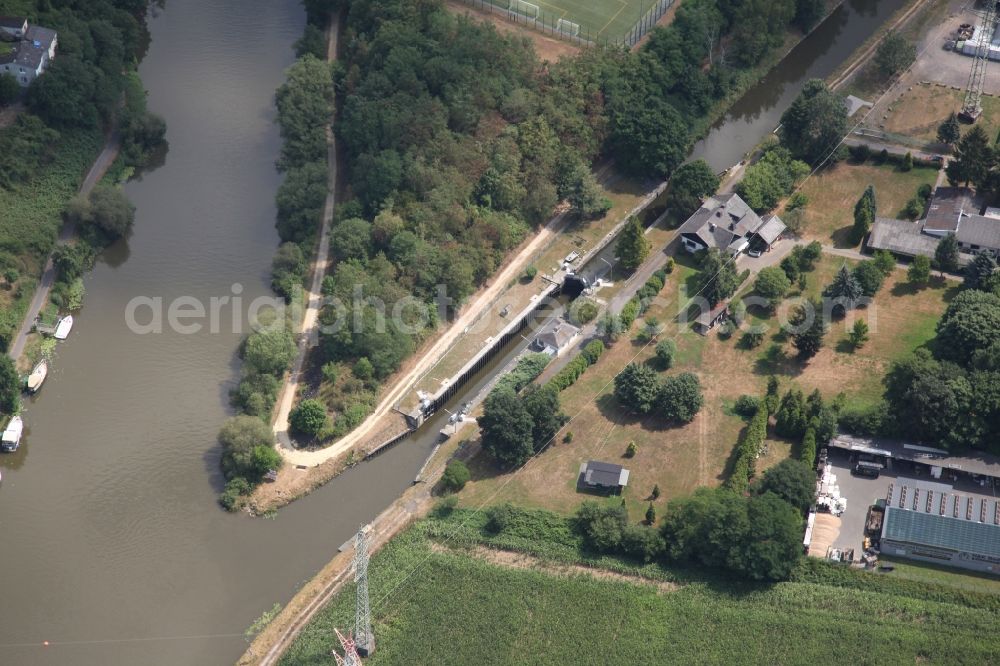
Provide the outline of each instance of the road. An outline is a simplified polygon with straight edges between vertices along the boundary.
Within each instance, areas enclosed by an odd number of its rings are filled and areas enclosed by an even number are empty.
[[[326,127],[328,148],[328,193],[325,203],[316,257],[313,266],[313,275],[307,295],[306,307],[301,324],[298,340],[298,350],[291,370],[279,395],[273,430],[279,445],[278,450],[284,455],[295,452],[289,436],[289,416],[297,395],[305,359],[310,349],[318,343],[318,316],[322,303],[321,285],[327,272],[329,260],[329,234],[336,201],[337,167],[336,140],[330,124]],[[339,14],[334,13],[328,27],[328,43],[327,60],[331,62],[336,59],[339,27]]]
[[[55,279],[55,270],[51,254],[47,260],[40,280],[18,332],[9,348],[9,356],[16,362],[23,352],[27,338],[33,327],[36,319],[47,301]],[[114,130],[108,137],[106,144],[90,168],[79,189],[79,194],[85,196],[89,194],[104,175],[117,157],[120,149],[120,135]],[[75,235],[75,224],[67,221],[60,230],[59,244],[68,242]]]

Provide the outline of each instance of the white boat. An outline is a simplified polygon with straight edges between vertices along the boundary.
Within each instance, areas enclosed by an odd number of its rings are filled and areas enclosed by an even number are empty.
[[[47,360],[43,359],[37,364],[29,375],[26,382],[27,390],[31,393],[37,392],[41,387],[47,375],[49,368]]]
[[[6,452],[12,452],[17,450],[23,431],[23,422],[20,416],[13,416],[0,438],[0,449]]]
[[[58,320],[53,337],[58,340],[63,340],[67,339],[72,328],[73,324],[73,319],[72,315],[68,315]]]

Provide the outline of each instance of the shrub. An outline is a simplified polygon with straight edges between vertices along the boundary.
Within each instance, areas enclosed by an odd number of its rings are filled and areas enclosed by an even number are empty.
[[[738,415],[745,419],[751,418],[757,413],[761,406],[761,400],[756,396],[744,394],[737,399],[734,405],[733,411]]]
[[[219,502],[227,511],[234,512],[240,509],[244,504],[243,497],[251,492],[252,488],[246,479],[240,477],[231,479],[227,482],[223,491],[219,497]]]
[[[657,343],[655,350],[656,358],[662,370],[666,370],[672,368],[674,357],[677,351],[675,342],[670,339],[664,339]]]
[[[571,431],[567,431],[564,436],[563,438],[563,442],[566,443],[571,443],[573,440],[573,432]]]
[[[516,510],[511,504],[507,502],[492,506],[486,509],[486,521],[483,528],[489,533],[496,535],[504,531],[512,521],[515,515]]]
[[[741,346],[747,349],[754,349],[758,347],[763,343],[765,336],[762,331],[748,331],[741,337],[740,342]]]
[[[513,370],[498,381],[494,390],[508,388],[517,393],[539,376],[551,359],[546,353],[530,353],[521,357]]]
[[[352,374],[359,379],[364,380],[368,380],[372,378],[374,374],[374,369],[370,361],[367,357],[360,357],[352,367]]]
[[[638,447],[634,441],[630,441],[627,446],[625,452],[625,457],[631,458],[635,456],[638,451]]]
[[[533,265],[530,265],[525,268],[524,272],[524,276],[527,281],[532,281],[536,276],[538,271],[537,267]]]
[[[446,490],[453,492],[461,491],[470,479],[470,473],[468,468],[464,462],[456,459],[448,463],[441,479],[442,485]]]
[[[589,299],[579,299],[574,305],[572,309],[573,315],[573,319],[580,324],[585,324],[595,319],[598,313],[598,305],[593,301]]]
[[[292,430],[299,433],[310,436],[316,436],[328,425],[328,419],[324,405],[317,399],[306,399],[299,403],[291,412],[289,416],[289,422]]]

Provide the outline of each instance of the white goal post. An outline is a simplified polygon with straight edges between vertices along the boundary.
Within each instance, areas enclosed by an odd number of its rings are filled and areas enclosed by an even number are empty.
[[[540,15],[540,9],[538,5],[527,2],[524,0],[510,0],[508,8],[509,12],[520,15],[532,20],[537,20]]]
[[[580,25],[576,23],[564,19],[560,19],[557,21],[556,30],[560,33],[576,37],[579,36],[580,30]]]

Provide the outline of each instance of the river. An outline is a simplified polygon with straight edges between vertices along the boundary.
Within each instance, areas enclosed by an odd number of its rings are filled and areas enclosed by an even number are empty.
[[[223,317],[222,332],[135,334],[125,324],[126,305],[136,296],[208,298],[229,296],[238,282],[245,301],[268,294],[267,268],[276,245],[273,198],[280,180],[273,167],[279,148],[272,99],[305,21],[297,0],[171,0],[150,24],[153,43],[140,69],[152,109],[167,118],[169,147],[164,165],[125,187],[138,209],[134,232],[128,242],[112,248],[86,279],[87,299],[70,340],[61,346],[45,389],[27,407],[28,432],[19,453],[0,457],[0,664],[102,666],[110,664],[209,665],[232,663],[245,648],[242,631],[276,602],[284,602],[321,567],[361,523],[375,516],[410,483],[434,442],[432,433],[414,437],[279,512],[274,521],[229,515],[214,505],[221,483],[215,434],[230,412],[227,396],[239,373],[236,350],[240,337]],[[902,0],[865,1],[841,10],[742,100],[698,149],[719,169],[736,161],[768,131],[806,78],[825,75],[871,34]],[[446,414],[442,412],[427,425],[435,432]]]

